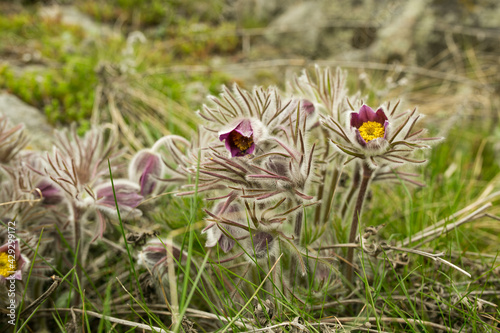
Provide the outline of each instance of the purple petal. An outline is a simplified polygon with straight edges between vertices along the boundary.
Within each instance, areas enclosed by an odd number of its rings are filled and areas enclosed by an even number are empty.
[[[376,116],[375,121],[381,124],[385,124],[386,121],[388,121],[388,119],[384,112],[382,108],[379,108],[376,112]]]
[[[241,156],[253,153],[255,149],[255,144],[252,142],[249,148],[243,151],[233,143],[234,133],[238,133],[242,137],[253,140],[253,130],[251,124],[251,120],[247,119],[244,119],[238,123],[231,129],[226,131],[219,134],[219,141],[225,141],[225,145],[226,149],[230,152],[232,157]]]
[[[365,105],[363,105],[360,109],[359,114],[359,118],[362,123],[364,123],[368,121],[375,121],[376,119],[376,115],[374,111],[369,106]]]
[[[116,195],[116,199],[119,206],[123,206],[131,208],[136,208],[143,199],[141,195],[137,193],[137,189],[134,185],[125,183],[121,183],[115,182],[114,187]],[[98,204],[113,207],[115,206],[115,201],[113,192],[113,188],[111,184],[107,184],[96,191],[97,196],[98,200]]]
[[[367,144],[367,143],[362,137],[358,129],[354,130],[356,131],[356,138],[359,144],[360,143],[362,146],[366,146]]]
[[[301,102],[301,109],[305,112],[306,116],[308,116],[314,113],[315,109],[315,108],[314,104],[310,101],[306,99],[302,99]]]
[[[363,122],[360,120],[359,113],[355,112],[351,113],[351,118],[350,123],[351,127],[353,127],[358,128],[362,126]]]
[[[385,120],[384,125],[384,139],[387,139],[387,130],[389,123],[389,121],[387,120]],[[384,115],[385,117],[385,114]]]
[[[245,155],[248,154],[252,154],[254,152],[255,148],[255,144],[254,143],[245,151]]]
[[[228,151],[230,151],[231,155],[231,157],[239,156],[240,152],[241,153],[240,149],[231,143],[230,140],[226,139],[225,142],[225,146]]]
[[[49,205],[53,205],[57,204],[61,202],[63,198],[60,191],[53,183],[48,180],[44,179],[36,186],[40,191],[42,195],[43,199],[43,203]],[[35,196],[39,198],[39,193],[35,190]]]
[[[253,130],[251,125],[251,121],[248,119],[244,119],[236,126],[235,131],[246,137],[251,137],[253,134]]]
[[[162,162],[160,156],[151,151],[143,150],[138,152],[132,161],[129,170],[129,178],[134,181],[138,181],[140,185],[141,189],[141,195],[146,196],[152,193],[155,188],[157,184],[157,179],[161,177],[162,171]]]

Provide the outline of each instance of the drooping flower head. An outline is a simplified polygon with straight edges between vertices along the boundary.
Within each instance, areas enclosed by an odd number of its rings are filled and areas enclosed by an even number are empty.
[[[375,113],[368,105],[363,105],[358,112],[351,113],[350,122],[351,127],[356,128],[357,140],[363,147],[373,140],[382,139],[387,139],[387,129],[389,122],[387,117],[381,107]]]
[[[139,194],[141,188],[136,184],[124,179],[119,179],[114,181],[114,193],[113,191],[113,187],[111,182],[101,184],[95,188],[96,196],[96,207],[100,210],[112,216],[116,215],[115,193],[116,195],[116,200],[120,210],[128,214],[133,214],[130,216],[138,216],[142,215],[142,212],[136,208],[143,199],[143,196]]]
[[[254,133],[250,119],[243,119],[234,126],[228,130],[221,131],[219,135],[219,140],[225,142],[225,146],[230,153],[232,157],[248,155],[253,153],[255,149]]]
[[[35,198],[41,198],[43,203],[49,205],[56,205],[60,203],[64,198],[62,194],[60,189],[53,182],[48,179],[43,179],[37,184],[36,188],[39,190],[34,192]]]
[[[225,254],[231,251],[236,243],[236,240],[240,240],[248,237],[250,233],[246,230],[245,219],[245,211],[237,204],[227,204],[227,202],[219,202],[215,208],[215,214],[209,212],[209,217],[207,220],[208,226],[201,232],[207,234],[207,241],[205,246],[209,248],[213,247],[218,244],[221,249]]]

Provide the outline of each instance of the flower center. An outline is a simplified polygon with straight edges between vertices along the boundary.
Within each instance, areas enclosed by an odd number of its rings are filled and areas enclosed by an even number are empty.
[[[233,142],[236,147],[242,152],[243,152],[250,148],[254,142],[252,136],[248,137],[242,136],[239,132],[233,131],[230,135],[229,139]]]
[[[377,138],[381,138],[384,137],[385,131],[384,126],[381,124],[377,122],[372,121],[368,121],[368,122],[363,123],[361,127],[359,127],[359,131],[362,138],[367,142]]]
[[[13,274],[13,273],[17,268],[17,264],[15,260],[10,260],[9,256],[6,252],[2,252],[1,254],[0,252],[0,275],[7,277]]]

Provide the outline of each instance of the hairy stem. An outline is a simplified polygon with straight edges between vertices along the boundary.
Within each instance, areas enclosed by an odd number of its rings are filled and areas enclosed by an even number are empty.
[[[321,180],[318,188],[317,197],[316,199],[319,201],[322,200],[324,193],[324,186],[326,182],[327,173],[327,169],[326,167],[321,170]],[[323,154],[323,158],[325,161],[328,156],[330,148],[330,145],[328,141],[329,136],[327,132],[324,128],[323,130],[323,137],[325,141],[325,148],[326,146],[325,153]],[[314,225],[318,225],[321,218],[321,207],[324,205],[317,205],[315,209],[314,221]]]
[[[361,181],[352,220],[349,238],[349,243],[354,243],[357,233],[358,235],[359,218],[361,214],[365,197],[367,192],[368,187],[373,174],[373,170],[371,170],[367,164],[363,164],[363,175]],[[348,264],[346,265],[345,274],[346,278],[352,285],[353,281],[353,266]],[[346,260],[353,265],[354,252],[354,248],[348,248],[347,256]]]
[[[303,211],[299,210],[297,213],[295,220],[294,233],[294,241],[297,246],[301,245],[300,244],[300,237],[302,229],[303,219]],[[295,269],[297,265],[297,261],[296,257],[292,254],[290,262],[289,275],[290,285],[292,286],[294,285],[297,271],[297,269]],[[298,256],[301,253],[297,253]]]
[[[81,211],[76,205],[73,205],[73,223],[74,231],[73,250],[75,251],[76,259],[76,272],[82,291],[83,289],[83,280],[82,267],[83,263],[82,258],[82,247],[83,249],[82,243],[83,239],[82,238],[81,225],[80,220],[82,216]],[[78,295],[75,295],[74,302],[75,305],[78,305],[80,301]]]
[[[341,175],[341,171],[337,168],[334,168],[332,175],[332,177],[330,187],[328,194],[326,205],[322,204],[323,205],[317,205],[320,207],[325,206],[323,214],[323,218],[324,222],[326,222],[331,212],[331,209],[333,205],[333,202],[332,204],[334,194],[335,194],[339,179]]]
[[[360,175],[359,165],[356,165],[354,169],[352,182],[351,187],[344,202],[344,204],[342,208],[341,213],[342,218],[344,218],[346,214],[352,199],[355,193],[359,186],[361,176]]]

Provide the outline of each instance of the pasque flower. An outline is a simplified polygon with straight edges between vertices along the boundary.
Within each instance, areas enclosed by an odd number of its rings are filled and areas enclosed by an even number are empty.
[[[8,242],[0,247],[0,281],[4,281],[6,279],[11,279],[22,280],[22,272],[27,266],[28,261],[20,252],[19,240],[16,240],[12,242]]]
[[[129,179],[140,184],[140,191],[142,196],[150,195],[158,189],[158,179],[162,177],[163,169],[163,163],[160,156],[155,152],[149,149],[145,149],[138,152],[137,153],[132,160],[129,166]]]
[[[415,109],[395,115],[396,105],[391,112],[387,112],[381,107],[375,111],[367,105],[362,105],[358,112],[352,112],[348,117],[348,124],[344,126],[332,117],[323,117],[322,124],[331,132],[330,140],[339,151],[350,158],[347,162],[357,158],[362,160],[373,169],[385,166],[397,166],[405,164],[420,164],[425,163],[426,159],[417,159],[413,156],[417,150],[430,148],[430,144],[441,140],[441,138],[421,138],[426,129],[414,130],[415,125],[421,117]]]
[[[35,187],[39,190],[34,192],[35,198],[42,198],[44,204],[51,205],[56,205],[60,203],[64,199],[63,195],[57,185],[51,181],[47,179],[42,179]]]
[[[375,113],[371,108],[366,105],[363,105],[358,113],[351,113],[350,120],[350,126],[356,128],[356,137],[361,145],[365,146],[374,140],[381,139],[386,139],[387,133],[388,119],[383,110],[380,107]]]
[[[219,140],[225,142],[225,146],[230,153],[232,157],[241,156],[254,153],[255,148],[254,133],[250,119],[243,119],[230,129],[226,130],[220,132],[219,136]]]
[[[436,142],[442,138],[422,138],[421,134],[425,133],[425,129],[413,130],[420,116],[415,109],[398,114],[394,113],[399,103],[387,114],[381,107],[375,112],[368,105],[362,105],[358,112],[351,112],[348,118],[348,123],[344,126],[331,116],[323,119],[322,124],[329,130],[331,135],[330,140],[338,150],[349,158],[346,163],[358,159],[362,175],[354,208],[349,238],[350,243],[354,242],[358,233],[359,221],[362,211],[364,200],[374,173],[380,169],[388,166],[392,168],[405,164],[422,164],[427,160],[414,158],[416,150],[430,148],[429,143]],[[352,282],[353,276],[352,266],[346,266],[345,273],[347,279]],[[354,249],[349,248],[346,257],[347,262],[353,262],[354,254]],[[352,185],[358,187],[356,183]]]
[[[114,185],[110,182],[99,185],[95,188],[96,196],[96,207],[100,210],[112,216],[115,216],[116,212],[115,193],[116,195],[116,200],[120,210],[128,214],[132,214],[132,216],[138,216],[142,215],[142,212],[136,208],[143,199],[143,197],[139,193],[140,189],[138,185],[125,179],[119,179],[114,181]]]

